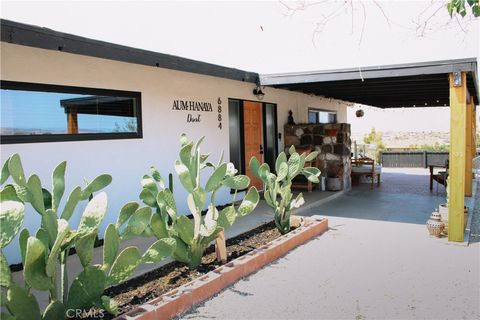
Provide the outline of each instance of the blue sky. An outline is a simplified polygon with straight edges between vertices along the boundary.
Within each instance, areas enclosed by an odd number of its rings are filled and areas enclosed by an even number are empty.
[[[89,95],[72,94],[15,90],[7,90],[1,89],[1,128],[8,128],[31,129],[44,129],[58,131],[65,133],[67,132],[67,118],[63,108],[60,106],[60,100],[84,97],[88,97]],[[129,119],[128,117],[108,116],[82,115],[78,115],[79,128],[80,132],[85,131],[110,132],[115,129],[115,123],[122,124]]]

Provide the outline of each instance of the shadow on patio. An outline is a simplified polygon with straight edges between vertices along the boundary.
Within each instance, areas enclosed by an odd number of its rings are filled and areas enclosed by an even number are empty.
[[[425,224],[431,214],[440,204],[445,202],[445,189],[442,185],[437,187],[435,182],[432,193],[429,189],[429,173],[428,169],[409,168],[384,168],[382,174],[382,183],[380,188],[370,189],[370,184],[362,184],[353,187],[351,191],[321,206],[306,210],[299,214],[307,216],[318,214],[328,216],[332,216],[385,221],[419,224]]]

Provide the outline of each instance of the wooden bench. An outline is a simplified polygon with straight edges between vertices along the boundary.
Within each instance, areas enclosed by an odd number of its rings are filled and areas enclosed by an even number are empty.
[[[375,178],[377,178],[377,187],[380,187],[381,181],[381,173],[376,171],[375,164],[375,160],[368,158],[358,158],[356,159],[352,159],[352,173],[351,171],[352,182],[360,179],[361,176],[371,177],[372,182],[371,183],[371,189],[374,189],[375,182]],[[359,168],[360,167],[364,167],[366,168],[365,172],[364,170],[355,172],[355,168]]]
[[[311,182],[305,177],[301,175],[300,175],[293,179],[292,184],[292,188],[296,189],[298,188],[302,188],[307,189],[309,193],[310,192],[312,191],[314,187],[319,187],[319,184]],[[307,155],[314,150],[310,147],[296,147],[296,149],[297,153],[301,154],[305,152]],[[317,158],[313,159],[315,160],[305,162],[305,167],[313,167],[318,168],[318,165]]]

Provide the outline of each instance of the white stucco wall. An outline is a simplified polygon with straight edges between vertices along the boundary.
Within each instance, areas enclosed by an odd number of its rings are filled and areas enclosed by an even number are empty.
[[[1,164],[13,153],[20,153],[27,176],[37,173],[45,186],[50,189],[52,169],[61,161],[67,160],[66,193],[70,192],[75,185],[84,185],[83,178],[92,179],[103,172],[113,175],[113,183],[106,188],[109,198],[109,211],[102,226],[101,234],[108,223],[114,222],[121,206],[129,201],[139,201],[138,196],[141,190],[140,181],[143,174],[148,173],[150,165],[155,165],[166,178],[170,172],[174,172],[173,164],[178,155],[179,145],[178,139],[182,132],[193,138],[206,137],[201,151],[211,153],[212,159],[218,159],[222,148],[228,160],[229,143],[228,128],[228,98],[256,100],[252,93],[254,84],[220,78],[127,63],[17,45],[1,42],[1,80],[7,80],[120,90],[137,91],[142,92],[143,139],[132,139],[22,144],[1,144]],[[279,150],[283,150],[283,125],[287,122],[288,110],[292,110],[296,122],[307,122],[307,108],[311,107],[338,111],[338,122],[346,122],[346,103],[339,101],[266,87],[264,102],[275,103],[278,109],[278,129],[282,134],[282,139],[279,143]],[[187,112],[173,111],[172,104],[175,99],[211,102],[215,111],[211,113],[202,113],[202,121],[198,123],[186,123]],[[40,225],[40,216],[28,206],[24,225],[32,231]],[[17,240],[4,250],[9,263],[18,263],[20,259]],[[178,181],[174,181],[179,209],[186,210],[185,195]],[[218,129],[216,102],[219,97],[223,100],[223,130]],[[219,205],[230,201],[229,192],[225,190],[217,196]],[[79,206],[72,220],[73,227],[78,223],[83,206]]]

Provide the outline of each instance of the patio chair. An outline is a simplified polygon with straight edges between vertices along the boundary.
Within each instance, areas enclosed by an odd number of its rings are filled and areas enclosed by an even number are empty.
[[[436,192],[438,195],[438,185],[441,184],[445,186],[446,189],[447,187],[447,182],[449,167],[449,160],[447,159],[444,166],[445,167],[439,166],[436,167],[444,168],[447,170],[443,171],[439,171],[436,173],[434,173],[434,169],[436,166],[432,165],[429,166],[430,170],[430,190],[432,190],[432,184],[433,180],[437,182],[436,188]]]
[[[312,191],[314,187],[316,188],[320,187],[318,183],[314,183],[310,181],[305,177],[303,175],[299,175],[292,180],[292,188],[300,188],[307,189],[309,193],[310,192]],[[312,147],[296,147],[296,151],[300,154],[304,153],[304,151],[307,155],[314,150]],[[318,162],[316,157],[314,160],[305,162],[305,167],[314,167],[318,168]]]
[[[354,181],[359,181],[360,177],[365,176],[371,178],[371,188],[373,191],[375,183],[375,179],[377,179],[377,187],[380,187],[381,181],[381,167],[375,165],[375,160],[370,158],[365,157],[363,158],[352,159],[352,172],[351,170],[352,185]]]

